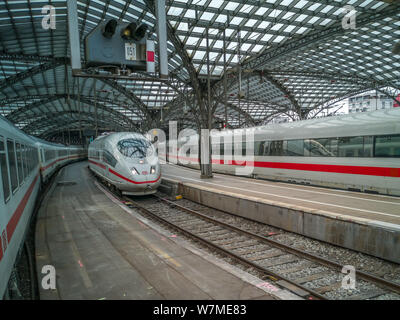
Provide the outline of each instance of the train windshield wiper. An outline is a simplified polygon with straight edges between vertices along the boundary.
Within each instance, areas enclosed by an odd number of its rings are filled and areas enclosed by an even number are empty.
[[[141,139],[125,139],[118,142],[118,150],[125,156],[131,158],[143,158],[152,154],[152,152],[151,143],[145,140]]]

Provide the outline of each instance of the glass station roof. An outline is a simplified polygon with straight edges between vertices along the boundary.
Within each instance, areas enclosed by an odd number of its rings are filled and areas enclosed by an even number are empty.
[[[95,126],[104,130],[133,130],[157,127],[171,120],[177,120],[184,126],[196,126],[195,120],[200,110],[195,98],[199,93],[207,95],[208,79],[215,121],[228,120],[228,126],[239,127],[263,124],[282,116],[297,119],[317,116],[321,110],[328,109],[336,102],[356,94],[373,89],[394,99],[400,90],[400,55],[393,49],[400,40],[400,1],[386,0],[258,0],[231,1],[219,0],[166,0],[169,71],[169,81],[162,81],[144,74],[135,74],[135,80],[122,80],[83,78],[72,77],[69,55],[66,0],[52,0],[8,1],[0,0],[0,113],[28,133],[49,138],[64,130]],[[157,41],[154,1],[90,0],[77,0],[82,58],[84,37],[102,21],[112,18],[124,21],[136,21],[149,25],[149,35]],[[56,30],[46,30],[41,27],[43,6],[51,4],[56,10]],[[349,4],[356,10],[356,29],[344,29],[342,23]]]

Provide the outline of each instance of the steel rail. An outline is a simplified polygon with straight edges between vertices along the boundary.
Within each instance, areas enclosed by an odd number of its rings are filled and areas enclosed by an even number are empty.
[[[247,231],[212,218],[196,211],[185,207],[164,198],[154,195],[158,199],[170,205],[178,208],[184,211],[202,218],[213,223],[215,223],[235,231],[254,238],[275,247],[295,255],[303,258],[305,257],[308,259],[318,263],[335,269],[341,271],[343,267],[343,265],[333,261],[313,254],[302,250],[297,249],[260,235]],[[379,285],[391,290],[392,291],[400,294],[400,284],[378,277],[366,272],[355,270],[356,276],[361,277],[360,278]]]
[[[311,299],[328,300],[328,298],[309,288],[303,286],[281,275],[277,274],[270,270],[254,263],[230,251],[187,230],[183,228],[178,226],[171,222],[159,216],[148,209],[142,206],[130,198],[123,196],[122,198],[126,201],[132,204],[134,208],[138,209],[149,216],[162,223],[181,233],[202,243],[208,247],[219,252],[220,253],[233,259],[240,263],[252,268],[253,268],[259,272],[264,274],[271,280],[275,282],[278,280],[283,280],[302,290],[309,293],[309,295],[305,297]],[[285,289],[290,291],[290,289],[283,287]],[[277,285],[281,287],[278,283]]]

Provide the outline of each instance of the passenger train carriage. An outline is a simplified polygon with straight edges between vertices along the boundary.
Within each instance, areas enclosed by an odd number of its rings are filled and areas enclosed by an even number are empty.
[[[123,194],[130,195],[146,195],[155,193],[161,181],[161,169],[156,151],[150,141],[140,134],[127,132],[125,133],[112,133],[98,137],[89,146],[89,167],[95,174],[99,176]]]
[[[211,134],[213,171],[222,173],[235,174],[236,168],[245,165],[252,167],[251,177],[354,190],[400,196],[400,110],[394,109],[308,120],[229,131],[222,131]],[[199,161],[190,157],[189,153],[172,155],[170,150],[169,159],[190,160],[189,166],[198,168]],[[251,143],[254,150],[254,159],[246,154],[247,143]],[[232,135],[237,137],[241,134],[243,143],[232,143]],[[246,141],[245,135],[250,132],[254,135],[254,141]],[[232,157],[233,150],[238,150],[242,157]],[[184,144],[187,139],[178,141],[178,149]],[[244,164],[238,160],[245,160]]]
[[[0,300],[7,292],[8,282],[20,250],[24,242],[39,191],[42,184],[62,165],[74,160],[86,158],[86,150],[81,147],[67,147],[62,145],[50,143],[27,135],[5,119],[0,116],[0,223]]]

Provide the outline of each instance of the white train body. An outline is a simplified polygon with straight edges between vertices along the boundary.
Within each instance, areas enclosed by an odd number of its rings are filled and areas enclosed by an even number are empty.
[[[227,131],[214,132],[211,136],[213,171],[231,174],[238,174],[237,169],[243,168],[243,163],[237,162],[244,160],[246,165],[252,168],[248,176],[259,178],[330,187],[393,195],[400,195],[400,108],[396,109],[308,120],[281,124],[273,124],[260,127]],[[251,131],[255,140],[250,142],[254,148],[254,157],[248,155],[243,151],[241,157],[232,156],[233,150],[245,150],[248,146],[244,143],[232,143],[232,137],[244,136]],[[169,150],[169,160],[191,160],[190,167],[198,168],[199,161],[188,155],[171,155]],[[185,141],[178,141],[178,150],[182,145]],[[225,145],[220,142],[225,140]]]
[[[18,129],[0,115],[0,299],[2,298],[6,290],[10,276],[20,249],[24,242],[41,184],[51,176],[58,167],[68,162],[86,157],[86,150],[76,147],[66,147],[61,145],[53,144],[31,137]]]
[[[89,168],[96,174],[118,189],[124,194],[131,195],[145,195],[155,193],[161,182],[161,168],[159,163],[157,154],[152,144],[142,134],[127,132],[125,133],[112,133],[108,135],[98,137],[89,146]]]

